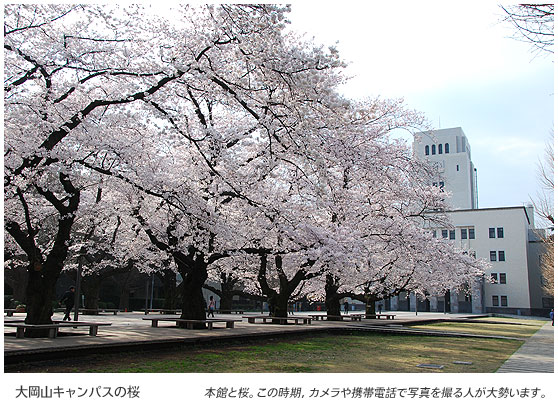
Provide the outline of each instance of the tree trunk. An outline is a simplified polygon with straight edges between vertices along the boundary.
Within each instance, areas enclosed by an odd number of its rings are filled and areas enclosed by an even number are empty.
[[[231,293],[221,293],[220,298],[220,311],[229,312],[232,310],[233,296]]]
[[[121,288],[120,290],[119,299],[119,309],[122,310],[126,310],[131,307],[130,306],[130,300],[129,302],[130,295],[130,291],[128,283],[124,283]]]
[[[26,324],[53,324],[51,317],[53,313],[52,306],[52,301],[56,300],[55,289],[56,281],[58,277],[56,274],[37,271],[30,265],[28,269],[29,273],[29,278],[26,291],[27,298],[26,311],[27,313],[25,321]],[[26,330],[25,337],[48,337],[48,330],[44,330]]]
[[[279,294],[276,295],[275,299],[275,304],[273,308],[273,316],[278,317],[288,317],[288,301],[291,295],[282,289]]]
[[[378,299],[373,295],[366,294],[365,297],[365,303],[366,307],[365,310],[366,318],[375,318],[375,313],[376,315],[375,308],[375,304]]]
[[[96,274],[92,274],[87,276],[82,277],[81,282],[81,290],[84,295],[84,303],[85,309],[98,310],[99,308],[98,304],[99,302],[99,298],[101,281],[100,276]]]
[[[328,274],[326,277],[326,283],[325,287],[326,295],[326,300],[325,300],[328,318],[330,320],[329,316],[336,317],[338,319],[332,318],[330,319],[334,320],[338,320],[341,314],[340,305],[340,298],[338,292],[339,287],[333,276]]]
[[[183,278],[182,289],[182,310],[181,319],[200,320],[206,320],[206,309],[202,292],[202,288],[208,276],[207,271],[207,265],[204,261],[203,253],[200,257],[199,255],[194,262],[189,273],[181,273]],[[194,328],[198,329],[205,328],[205,325],[194,325]]]

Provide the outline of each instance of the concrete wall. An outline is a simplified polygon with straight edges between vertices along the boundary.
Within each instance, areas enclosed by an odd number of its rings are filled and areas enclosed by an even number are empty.
[[[490,265],[486,272],[486,282],[481,286],[477,284],[477,289],[482,289],[483,296],[473,299],[473,307],[478,309],[482,303],[487,311],[507,311],[511,308],[520,309],[532,308],[531,295],[536,292],[531,291],[534,282],[529,280],[537,275],[529,276],[529,243],[528,238],[529,222],[526,209],[522,207],[511,207],[509,208],[501,208],[449,211],[448,215],[457,232],[455,241],[462,249],[474,251],[477,257],[486,260]],[[497,234],[497,228],[503,228],[504,238],[489,238],[489,228],[494,228]],[[497,273],[498,283],[490,283],[491,273]],[[467,229],[467,239],[461,239],[461,228]],[[474,228],[475,234],[475,239],[470,239],[468,228]],[[500,277],[502,273],[506,273],[506,284],[500,284]],[[490,261],[490,251],[496,252],[497,261]],[[507,297],[507,306],[501,306],[502,295]],[[505,253],[505,261],[498,261],[500,251]],[[499,305],[493,305],[493,295],[498,297]],[[442,234],[440,229],[438,235]]]

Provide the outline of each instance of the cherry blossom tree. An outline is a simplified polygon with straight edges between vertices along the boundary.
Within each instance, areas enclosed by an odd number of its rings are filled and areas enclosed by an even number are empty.
[[[240,274],[247,293],[262,293],[273,303],[275,316],[286,316],[288,300],[298,294],[323,292],[324,274],[332,274],[338,286],[378,293],[375,284],[396,284],[395,279],[408,279],[404,287],[422,287],[431,275],[431,287],[448,282],[427,260],[444,248],[433,240],[431,255],[421,258],[419,248],[425,240],[423,221],[438,218],[425,212],[443,207],[441,194],[424,183],[425,169],[388,138],[392,129],[419,127],[422,117],[404,108],[401,102],[378,99],[355,103],[342,98],[335,90],[343,81],[343,64],[334,48],[325,49],[285,31],[287,7],[268,5],[177,6],[170,17],[148,13],[140,6],[8,5],[5,10],[5,212],[6,243],[11,256],[23,256],[29,274],[27,323],[49,323],[55,283],[64,267],[71,267],[70,256],[79,251],[89,257],[86,271],[92,275],[132,265],[143,273],[163,273],[171,286],[176,272],[182,276],[182,318],[205,319],[202,289],[214,266],[229,274],[234,259],[245,259],[250,269]],[[445,248],[444,260],[450,267],[453,256]]]
[[[27,320],[31,323],[49,322],[52,291],[68,253],[72,227],[79,209],[81,192],[86,185],[85,170],[118,178],[149,195],[169,200],[160,192],[153,192],[152,187],[161,187],[136,151],[126,150],[130,142],[155,137],[141,133],[156,113],[175,134],[167,137],[166,146],[181,140],[187,141],[211,170],[200,144],[205,138],[204,149],[213,144],[214,127],[207,121],[213,116],[214,97],[218,92],[222,111],[232,104],[238,112],[228,110],[228,121],[250,119],[241,129],[241,134],[254,133],[254,123],[279,145],[291,135],[293,125],[285,124],[280,112],[287,107],[285,95],[300,72],[326,70],[329,60],[320,61],[321,52],[292,54],[290,59],[282,59],[296,49],[297,45],[275,48],[280,44],[283,8],[268,6],[234,6],[184,8],[180,26],[143,14],[140,7],[54,6],[15,5],[6,7],[5,34],[6,73],[5,77],[6,129],[5,175],[6,201],[13,213],[6,218],[6,231],[28,257],[30,278],[28,285],[29,310]],[[33,225],[54,210],[58,217],[54,232],[49,237],[56,240],[49,250],[40,250],[36,244],[38,228]],[[182,109],[188,106],[179,122],[172,109]],[[226,134],[219,144],[233,144],[232,135]],[[29,198],[32,194],[42,205],[30,205]],[[166,129],[152,128],[160,136]],[[230,187],[231,193],[239,195],[237,188]],[[293,99],[302,99],[302,95],[294,93]],[[313,88],[316,97],[321,92]],[[191,128],[187,122],[193,116]]]

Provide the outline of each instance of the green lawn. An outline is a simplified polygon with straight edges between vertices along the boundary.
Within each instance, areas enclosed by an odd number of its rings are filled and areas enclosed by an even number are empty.
[[[124,372],[131,373],[144,372],[167,373],[220,372],[243,373],[271,372],[278,373],[286,372],[347,373],[415,373],[419,372],[452,373],[493,373],[523,342],[515,340],[396,335],[356,332],[350,335],[332,335],[324,334],[313,337],[288,338],[288,340],[276,340],[253,344],[222,345],[187,347],[179,350],[111,355],[93,355],[79,362],[69,361],[65,364],[47,365],[30,365],[16,370],[24,372]],[[420,363],[445,365],[442,370],[416,368]],[[454,361],[474,362],[472,365],[455,365]]]
[[[485,320],[500,322],[505,322],[516,323],[512,325],[505,323],[500,324],[490,323],[473,323],[451,322],[444,322],[425,325],[420,325],[414,326],[412,328],[421,329],[462,332],[475,334],[492,335],[520,338],[528,338],[540,328],[546,322],[535,320],[523,320],[500,318],[486,318]]]

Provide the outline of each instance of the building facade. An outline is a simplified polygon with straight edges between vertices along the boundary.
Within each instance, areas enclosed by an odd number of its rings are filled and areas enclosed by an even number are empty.
[[[397,310],[484,313],[502,313],[528,315],[547,315],[553,303],[542,294],[543,283],[541,267],[541,259],[544,251],[541,231],[535,229],[533,206],[478,208],[477,171],[471,159],[471,148],[463,131],[460,127],[417,133],[413,145],[414,156],[435,164],[440,174],[433,184],[448,192],[449,210],[447,214],[451,222],[451,227],[430,227],[433,236],[446,238],[456,243],[456,247],[466,250],[491,264],[483,280],[474,285],[469,285],[468,292],[449,292],[444,296],[433,296],[423,301],[416,299],[412,294],[396,296],[386,302],[386,309]]]
[[[416,133],[413,145],[414,155],[437,166],[440,176],[438,180],[431,183],[451,193],[451,209],[478,209],[477,176],[477,171],[471,159],[471,149],[467,138],[462,128],[453,128]]]

